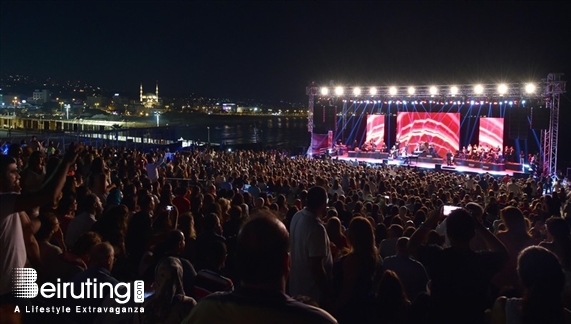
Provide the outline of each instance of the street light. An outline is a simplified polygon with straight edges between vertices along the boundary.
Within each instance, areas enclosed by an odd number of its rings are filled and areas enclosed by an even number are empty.
[[[68,104],[65,106],[66,112],[66,119],[69,119],[69,114],[70,104]]]
[[[64,102],[62,101],[59,102],[60,106],[60,111],[64,112],[63,111],[63,106]]]
[[[207,141],[210,146],[210,128],[208,125],[207,127],[208,132],[207,137]]]

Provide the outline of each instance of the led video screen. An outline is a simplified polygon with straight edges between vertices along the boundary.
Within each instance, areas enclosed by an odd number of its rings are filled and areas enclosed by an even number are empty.
[[[366,142],[373,141],[373,143],[379,146],[384,142],[385,126],[385,115],[367,115],[366,136]]]
[[[489,146],[493,148],[503,148],[504,124],[504,118],[485,118],[481,117],[479,121],[480,121],[479,134],[479,146]]]
[[[428,143],[432,145],[440,157],[445,157],[448,150],[451,150],[454,154],[459,148],[460,114],[456,113],[411,112],[399,112],[397,116],[397,141],[401,143],[401,147],[407,143],[409,144],[409,152],[418,144]]]

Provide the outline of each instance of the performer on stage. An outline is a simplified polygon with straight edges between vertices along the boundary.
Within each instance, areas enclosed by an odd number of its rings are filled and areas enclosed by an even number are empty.
[[[453,155],[451,151],[452,150],[448,150],[446,154],[447,166],[452,166],[452,163]]]
[[[520,154],[520,161],[519,163],[523,165],[525,162],[525,155],[524,151],[521,151]]]

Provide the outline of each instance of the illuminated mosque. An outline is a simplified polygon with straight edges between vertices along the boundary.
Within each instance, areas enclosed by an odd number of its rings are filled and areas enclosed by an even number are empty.
[[[143,94],[143,86],[141,82],[140,87],[140,104],[146,108],[159,108],[161,105],[160,101],[159,92],[158,82],[157,80],[155,94],[151,93]]]

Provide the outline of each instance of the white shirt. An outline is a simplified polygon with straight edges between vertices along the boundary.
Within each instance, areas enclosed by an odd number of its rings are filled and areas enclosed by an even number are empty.
[[[326,273],[331,273],[331,270],[333,262],[330,247],[330,241],[322,222],[312,213],[306,209],[303,209],[294,215],[290,227],[291,271],[289,281],[290,295],[304,295],[309,297],[318,302],[322,302],[322,298],[321,293],[317,284],[313,278],[310,269],[310,258],[317,257],[322,257],[324,266]]]
[[[25,266],[27,257],[21,221],[18,212],[14,212],[14,206],[18,193],[2,193],[0,196],[0,281],[0,295],[6,294],[10,292],[12,287],[11,273],[13,268],[20,268]]]

